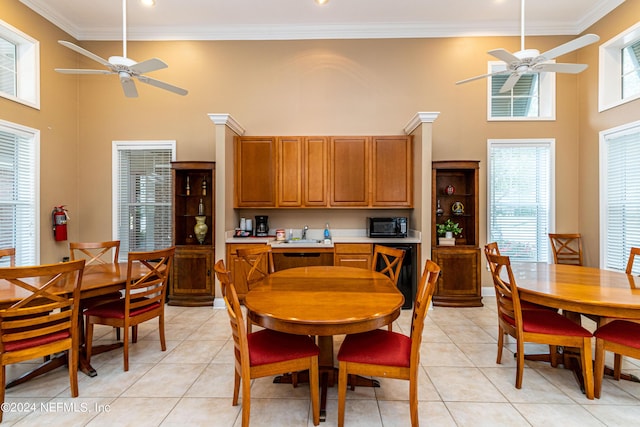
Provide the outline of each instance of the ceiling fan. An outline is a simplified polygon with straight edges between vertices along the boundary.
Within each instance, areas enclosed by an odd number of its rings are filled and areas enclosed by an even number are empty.
[[[576,74],[581,72],[587,68],[587,64],[558,63],[548,62],[558,57],[596,42],[599,40],[599,36],[592,34],[587,34],[542,53],[535,49],[525,49],[524,42],[525,0],[521,0],[521,50],[512,54],[506,50],[501,48],[488,51],[489,54],[506,63],[506,70],[476,76],[455,83],[460,84],[492,76],[509,74],[509,76],[498,92],[503,93],[512,89],[516,84],[522,75],[527,74],[546,72],[554,72]]]
[[[123,90],[126,97],[137,97],[138,93],[133,79],[135,78],[140,82],[147,84],[181,95],[185,95],[189,92],[184,89],[159,80],[148,77],[143,74],[169,67],[166,63],[157,58],[149,59],[141,62],[137,62],[127,57],[126,16],[127,2],[122,0],[123,18],[123,56],[112,56],[107,60],[79,46],[67,41],[59,40],[60,44],[101,64],[107,68],[103,70],[89,69],[68,69],[56,68],[55,71],[67,74],[118,74]]]

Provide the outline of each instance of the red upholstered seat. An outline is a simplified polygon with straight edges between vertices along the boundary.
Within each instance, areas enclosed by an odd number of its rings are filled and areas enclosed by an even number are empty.
[[[353,362],[380,365],[404,367],[410,367],[411,345],[411,340],[408,336],[395,332],[384,330],[374,330],[368,332],[356,334],[348,335],[341,346],[337,357],[339,361]]]
[[[282,333],[271,330],[265,329],[247,335],[249,349],[250,365],[255,366],[280,362],[288,360],[319,355],[319,349],[310,337],[301,335],[295,335]]]
[[[85,311],[85,315],[103,317],[123,319],[125,316],[125,302],[124,298],[119,300],[98,305]],[[159,308],[160,304],[157,302],[131,310],[130,311],[130,317],[134,317]]]
[[[59,331],[61,332],[54,333],[32,338],[16,341],[4,343],[4,350],[8,352],[22,350],[22,349],[31,348],[47,344],[65,339],[70,337],[71,335],[69,331]]]
[[[596,338],[624,345],[633,348],[640,349],[640,323],[637,323],[625,320],[615,320],[597,329],[594,334]]]
[[[547,310],[522,310],[523,327],[523,331],[532,333],[556,335],[591,337],[592,335],[589,331],[561,315]],[[514,319],[503,314],[503,317],[507,322],[515,327],[516,324]]]

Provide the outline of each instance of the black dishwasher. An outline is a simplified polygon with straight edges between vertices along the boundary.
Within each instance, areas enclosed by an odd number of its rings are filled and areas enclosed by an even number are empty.
[[[397,286],[404,297],[403,309],[411,309],[413,306],[413,302],[415,299],[417,285],[416,276],[416,270],[413,266],[417,263],[415,259],[416,253],[414,249],[414,245],[406,244],[379,244],[375,246],[384,246],[404,250],[405,254],[399,276]],[[378,261],[377,269],[384,268],[384,261],[380,258]]]

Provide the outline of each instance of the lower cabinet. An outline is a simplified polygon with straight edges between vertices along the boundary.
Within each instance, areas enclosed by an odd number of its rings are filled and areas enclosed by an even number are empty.
[[[337,242],[334,246],[334,265],[371,269],[373,254],[373,244],[359,244],[361,243],[354,244],[344,243],[338,244]]]
[[[434,306],[465,307],[482,306],[480,271],[480,248],[455,246],[453,247],[439,247],[432,250],[432,259],[440,266],[441,270],[432,301]]]
[[[172,275],[169,288],[168,305],[193,306],[205,306],[213,304],[215,293],[213,274],[213,265],[214,253],[212,245],[204,248],[194,247],[177,247],[174,258]]]
[[[226,244],[227,256],[226,266],[231,272],[233,282],[240,301],[243,302],[249,290],[246,280],[246,276],[250,265],[237,256],[237,250],[243,248],[250,248],[263,245],[265,244]],[[267,271],[266,260],[265,258],[264,263],[266,264],[261,267],[261,271]]]

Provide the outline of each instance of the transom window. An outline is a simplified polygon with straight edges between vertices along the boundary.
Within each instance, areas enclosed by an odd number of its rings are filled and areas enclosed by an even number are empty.
[[[622,95],[623,99],[632,97],[640,94],[640,39],[634,43],[629,45],[622,49]]]
[[[603,111],[640,98],[640,22],[601,45],[599,49],[599,111]]]
[[[555,120],[555,73],[543,73],[523,74],[511,90],[500,94],[500,90],[508,78],[509,74],[496,75],[488,78],[488,120]],[[489,74],[506,70],[505,62],[497,62],[491,61],[489,65]]]
[[[0,19],[0,96],[39,109],[40,105],[39,80],[39,42]]]

